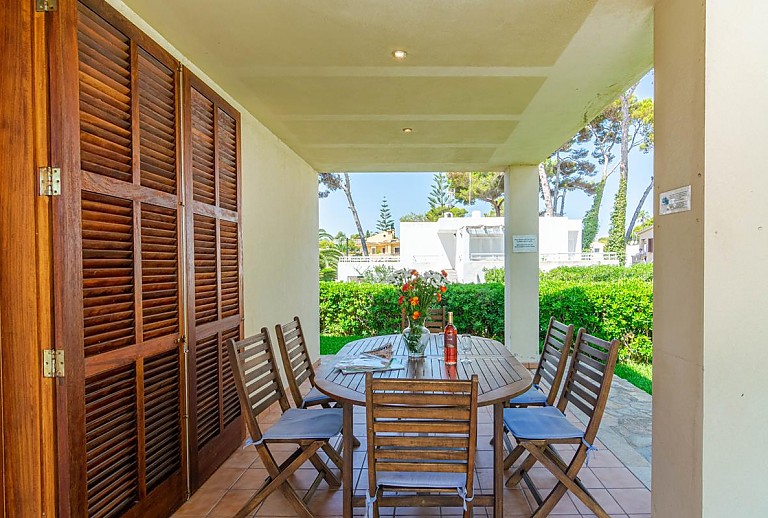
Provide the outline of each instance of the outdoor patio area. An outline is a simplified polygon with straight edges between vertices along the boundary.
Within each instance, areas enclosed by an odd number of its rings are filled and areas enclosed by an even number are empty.
[[[611,516],[651,518],[650,475],[651,397],[622,379],[615,377],[599,434],[598,451],[591,455],[589,466],[582,467],[580,479]],[[267,474],[254,448],[246,447],[235,452],[201,488],[173,515],[179,517],[232,517],[261,485]],[[479,409],[476,492],[492,486],[492,407],[483,407]],[[354,455],[356,490],[360,494],[367,488],[365,408],[355,407],[354,433],[362,443]],[[316,516],[341,517],[342,489],[331,491],[323,481],[308,505]],[[504,490],[504,516],[530,516],[536,503],[523,482],[518,488]],[[250,516],[269,517],[285,517],[296,515],[279,493],[274,493]],[[400,508],[382,510],[381,516],[461,516],[461,508]],[[552,514],[559,516],[595,516],[570,492],[557,506]],[[317,472],[307,462],[300,472],[288,480],[300,494],[309,487]],[[536,466],[530,474],[543,496],[555,485],[556,480],[544,467]],[[279,408],[275,405],[260,423],[266,427],[279,417]],[[277,445],[272,448],[286,457],[295,447],[291,445],[281,448]],[[492,516],[492,509],[475,508],[475,516]],[[579,414],[568,412],[569,417],[580,426]],[[356,509],[355,515],[364,515],[364,509]]]

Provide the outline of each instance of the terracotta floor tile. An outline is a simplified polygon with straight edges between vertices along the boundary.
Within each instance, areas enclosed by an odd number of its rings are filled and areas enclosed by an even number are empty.
[[[651,513],[651,492],[647,489],[609,489],[611,494],[627,514],[647,514]]]
[[[530,516],[531,512],[531,508],[522,489],[504,489],[504,516]]]
[[[606,489],[591,489],[590,492],[597,501],[610,516],[624,516],[624,511],[621,507]],[[585,516],[595,516],[584,503],[575,495],[568,491],[568,494],[578,511]]]
[[[224,495],[226,490],[200,488],[192,497],[177,510],[174,516],[179,517],[187,517],[203,515],[207,515]]]
[[[612,452],[606,448],[602,448],[597,451],[590,454],[588,468],[610,467],[625,467]]]
[[[579,514],[577,509],[566,493],[556,505],[551,513],[553,515],[577,515]],[[528,489],[523,489],[525,495],[531,508],[534,509],[538,507],[538,504]],[[546,490],[544,491],[540,491],[542,498],[545,498],[550,491]]]
[[[284,517],[295,517],[296,513],[292,506],[287,501],[280,491],[276,491],[269,496],[255,514],[258,517],[269,517],[273,518]]]
[[[236,514],[248,501],[253,496],[253,491],[247,490],[229,490],[221,499],[208,515],[208,518],[230,518]]]
[[[221,466],[204,484],[202,488],[219,489],[229,489],[242,475],[247,470],[240,468],[229,468]]]
[[[399,507],[395,509],[395,516],[397,517],[408,516],[412,517],[431,516],[441,516],[441,511],[439,507]]]
[[[254,461],[259,459],[258,454],[253,446],[245,449],[240,449],[236,451],[223,463],[222,468],[238,468],[245,469],[249,467]]]
[[[268,474],[267,470],[262,468],[258,468],[254,469],[249,469],[245,470],[239,479],[235,481],[231,488],[238,490],[255,490],[261,487]]]
[[[591,470],[607,489],[642,488],[646,487],[634,476],[630,470],[624,467],[620,468],[605,468],[595,467]]]

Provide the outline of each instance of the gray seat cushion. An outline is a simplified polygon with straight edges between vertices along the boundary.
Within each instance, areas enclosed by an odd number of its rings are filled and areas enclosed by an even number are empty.
[[[503,409],[504,423],[515,438],[532,440],[541,439],[582,439],[585,433],[575,426],[555,407],[529,407],[527,408],[515,408]]]
[[[271,426],[263,435],[262,440],[267,441],[302,439],[329,439],[340,433],[342,429],[342,409],[317,409],[313,410],[299,409],[290,409],[281,415],[281,419]]]
[[[547,395],[537,388],[532,386],[528,391],[508,401],[512,405],[544,405],[547,399]]]
[[[385,472],[379,471],[377,474],[377,483],[380,487],[397,488],[432,489],[454,489],[466,486],[466,475],[462,473],[422,472]]]
[[[325,403],[332,403],[335,401],[333,399],[319,391],[316,387],[312,387],[302,401],[302,407],[306,407],[315,405],[319,405]]]

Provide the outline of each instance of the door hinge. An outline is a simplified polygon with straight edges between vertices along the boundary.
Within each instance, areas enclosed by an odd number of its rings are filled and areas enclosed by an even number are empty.
[[[45,12],[56,11],[58,6],[57,4],[57,0],[35,0],[35,10],[38,12]]]
[[[61,194],[61,168],[57,167],[39,167],[39,196],[57,196]]]
[[[65,376],[64,350],[48,349],[43,350],[43,361],[44,377],[48,378],[61,377]]]
[[[186,336],[182,335],[183,336],[179,336],[176,340],[175,338],[174,343],[179,344],[185,344],[187,343],[187,339]]]

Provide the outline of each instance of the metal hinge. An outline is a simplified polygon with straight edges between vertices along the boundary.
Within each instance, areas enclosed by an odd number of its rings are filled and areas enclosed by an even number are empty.
[[[61,168],[57,167],[39,167],[39,196],[57,196],[61,194]]]
[[[57,0],[35,0],[35,10],[38,12],[43,12],[56,11],[58,6],[57,4]]]
[[[61,377],[65,376],[64,350],[47,349],[43,351],[43,361],[44,377],[48,378]]]

